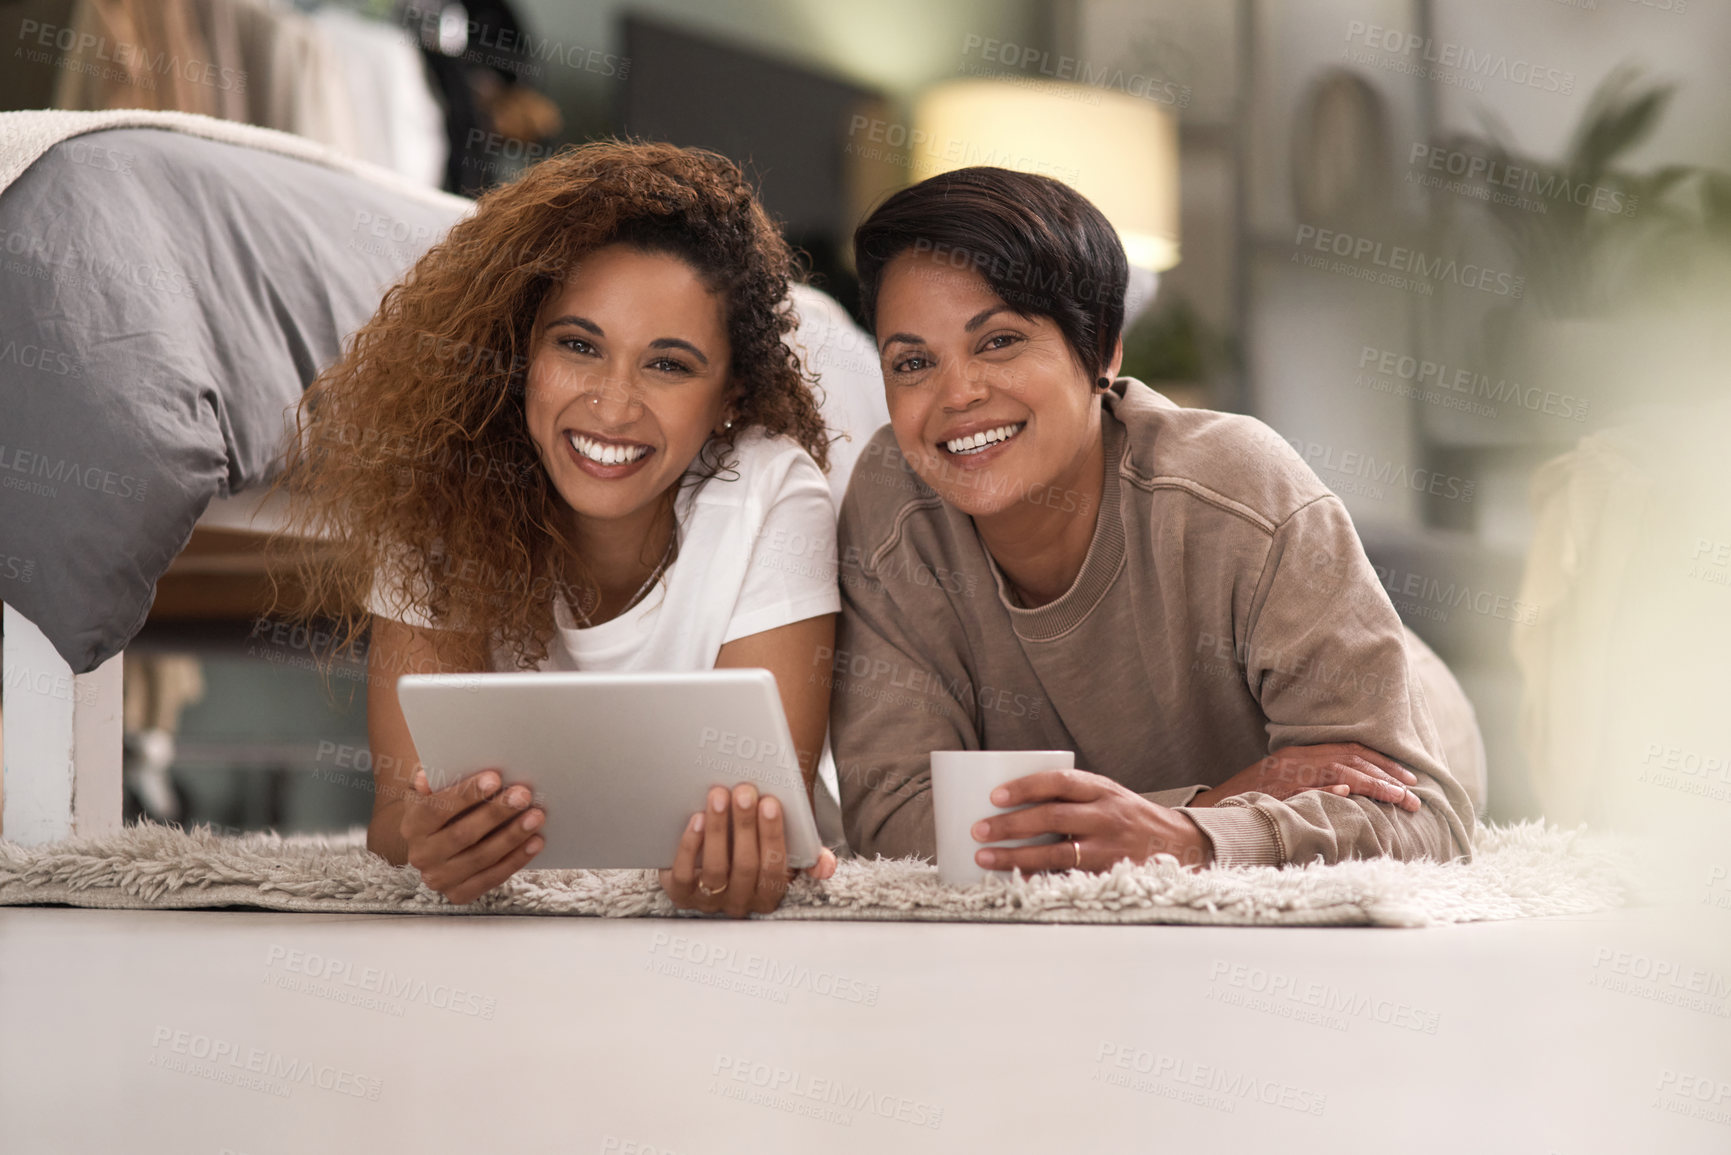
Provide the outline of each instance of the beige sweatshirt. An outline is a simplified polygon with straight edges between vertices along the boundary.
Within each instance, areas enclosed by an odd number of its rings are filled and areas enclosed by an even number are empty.
[[[945,749],[1070,749],[1079,768],[1108,776],[1157,803],[1181,808],[1207,832],[1219,864],[1277,864],[1376,856],[1446,860],[1471,854],[1472,807],[1444,752],[1479,748],[1470,710],[1446,712],[1472,733],[1440,736],[1426,694],[1461,694],[1451,675],[1401,623],[1364,553],[1344,506],[1275,432],[1249,417],[1179,407],[1134,379],[1120,378],[1103,400],[1104,486],[1091,547],[1072,587],[1055,601],[1030,610],[1016,605],[969,517],[944,504],[910,469],[886,426],[859,458],[838,527],[843,605],[833,666],[832,735],[848,840],[860,855],[935,857],[928,752]],[[1236,796],[1214,807],[1185,807],[1191,798],[1282,747],[1356,741],[1396,760],[1417,774],[1420,810],[1313,790],[1280,801],[1260,792]]]

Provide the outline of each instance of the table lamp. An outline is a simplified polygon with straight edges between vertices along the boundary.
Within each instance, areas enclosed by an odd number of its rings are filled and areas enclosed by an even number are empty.
[[[1177,124],[1174,116],[1156,103],[1123,93],[1080,84],[1012,78],[961,79],[937,85],[919,98],[914,109],[910,172],[913,181],[971,165],[989,165],[1046,175],[1070,185],[1097,206],[1117,230],[1132,268],[1133,285],[1147,276],[1176,265],[1180,258]]]

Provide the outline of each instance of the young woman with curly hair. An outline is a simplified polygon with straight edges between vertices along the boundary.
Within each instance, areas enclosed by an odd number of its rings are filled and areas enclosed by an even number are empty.
[[[454,903],[470,902],[530,862],[544,844],[530,790],[488,770],[431,794],[397,701],[395,679],[404,672],[518,669],[614,671],[765,667],[775,672],[809,789],[826,732],[827,692],[811,674],[832,645],[838,598],[824,424],[799,363],[785,342],[796,321],[785,301],[795,259],[735,165],[712,152],[614,140],[563,152],[487,196],[391,290],[340,360],[310,387],[299,409],[300,438],[281,483],[291,497],[293,533],[322,540],[300,556],[301,616],[339,607],[342,645],[370,626],[368,719],[376,786],[368,847],[394,863],[409,863]],[[706,813],[693,814],[661,883],[677,905],[738,915],[775,908],[789,882],[780,802],[744,784],[711,790]],[[804,565],[777,565],[771,542],[810,542]],[[835,864],[828,852],[811,873],[826,877]]]

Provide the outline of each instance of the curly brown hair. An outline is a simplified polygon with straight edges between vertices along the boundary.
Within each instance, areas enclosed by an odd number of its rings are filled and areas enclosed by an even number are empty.
[[[798,442],[827,470],[827,438],[811,383],[786,339],[796,324],[787,289],[800,272],[794,255],[737,166],[717,153],[656,143],[605,139],[563,151],[487,195],[386,294],[376,315],[354,335],[343,355],[307,389],[296,412],[297,435],[274,487],[288,497],[288,525],[274,541],[278,565],[273,610],[300,622],[334,616],[333,649],[351,648],[371,621],[365,607],[377,573],[399,576],[405,605],[468,642],[468,663],[482,669],[489,647],[504,647],[524,669],[544,661],[554,632],[553,593],[580,607],[597,597],[569,538],[561,499],[542,463],[525,421],[524,395],[532,326],[543,302],[585,255],[615,242],[680,258],[723,300],[729,341],[732,427],[705,446],[699,480],[730,466],[735,436],[753,426]]]

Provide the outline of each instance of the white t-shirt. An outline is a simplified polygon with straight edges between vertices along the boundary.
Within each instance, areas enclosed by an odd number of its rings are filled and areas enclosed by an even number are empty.
[[[738,438],[733,455],[736,464],[695,487],[684,485],[675,498],[679,528],[677,557],[643,600],[623,615],[590,628],[580,628],[564,599],[554,602],[556,636],[550,640],[548,657],[536,668],[546,671],[687,671],[712,669],[722,644],[809,618],[839,612],[835,513],[826,477],[806,451],[792,440],[752,429]],[[371,612],[423,628],[429,625],[424,616],[398,604],[391,575],[380,573],[368,606]],[[507,654],[494,654],[495,670],[515,669]]]

